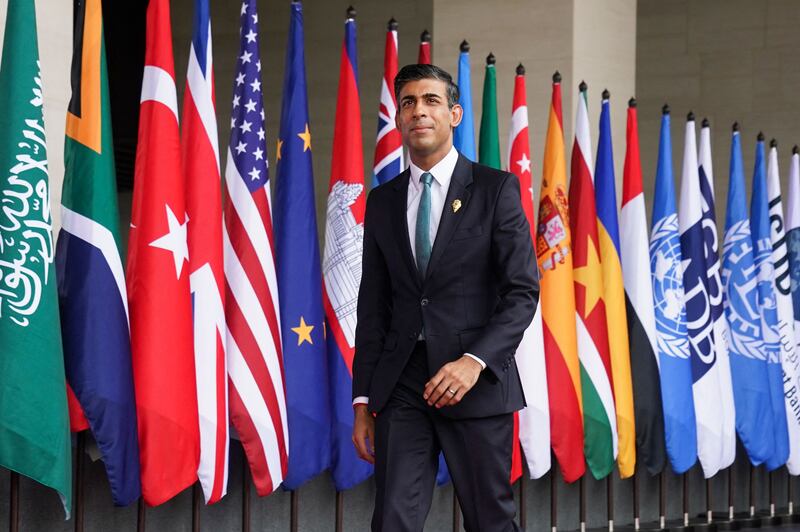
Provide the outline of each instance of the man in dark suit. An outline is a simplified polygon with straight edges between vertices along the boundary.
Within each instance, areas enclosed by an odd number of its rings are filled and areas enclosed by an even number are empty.
[[[519,343],[534,314],[538,290],[536,265],[528,223],[521,207],[518,179],[514,175],[473,163],[453,149],[453,129],[461,122],[462,110],[458,103],[458,89],[448,73],[432,65],[408,65],[399,71],[394,87],[399,109],[395,119],[411,158],[410,168],[370,193],[365,213],[362,278],[359,293],[353,383],[355,417],[353,440],[360,457],[375,464],[376,500],[372,523],[373,531],[421,531],[431,503],[440,449],[444,454],[469,531],[518,531],[510,477],[514,412],[526,405],[514,356]]]

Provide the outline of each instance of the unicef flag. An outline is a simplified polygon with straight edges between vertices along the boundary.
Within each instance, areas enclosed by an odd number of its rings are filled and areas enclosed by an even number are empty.
[[[766,172],[763,134],[759,133],[756,151],[750,218],[758,292],[758,301],[761,319],[761,332],[764,345],[762,356],[766,356],[773,429],[774,433],[774,446],[772,452],[766,461],[767,469],[771,471],[785,464],[789,455],[788,431],[783,391],[783,372],[780,357],[780,336],[778,330],[777,302],[774,290],[774,270],[772,259],[766,177]],[[762,425],[762,431],[767,429]]]
[[[740,140],[738,126],[734,124],[731,148],[728,198],[724,240],[722,274],[724,310],[729,324],[729,353],[734,393],[737,432],[752,464],[756,466],[766,461],[771,454],[774,446],[774,435],[766,356],[761,335],[761,318],[758,300],[758,284],[754,262],[750,224],[746,210],[746,197]]]
[[[696,423],[692,390],[692,377],[684,298],[682,263],[673,180],[669,109],[664,105],[661,128],[650,245],[650,254],[656,325],[658,355],[665,425],[666,450],[672,469],[680,475],[693,466],[697,458],[697,446]]]

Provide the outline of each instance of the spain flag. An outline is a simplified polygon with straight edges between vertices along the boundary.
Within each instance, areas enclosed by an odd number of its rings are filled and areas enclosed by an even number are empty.
[[[553,77],[553,91],[545,147],[536,240],[537,259],[540,272],[540,294],[550,410],[551,443],[566,482],[573,482],[584,474],[585,468],[583,447],[582,398],[576,335],[575,302],[573,287],[573,272],[567,191],[561,96],[561,76],[557,71]]]

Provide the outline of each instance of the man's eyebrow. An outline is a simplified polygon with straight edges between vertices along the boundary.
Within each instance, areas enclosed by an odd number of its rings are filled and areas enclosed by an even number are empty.
[[[425,93],[420,96],[422,98],[430,98],[432,97],[441,99],[443,96],[437,93]],[[418,97],[414,95],[406,95],[401,98],[401,101],[414,100]]]

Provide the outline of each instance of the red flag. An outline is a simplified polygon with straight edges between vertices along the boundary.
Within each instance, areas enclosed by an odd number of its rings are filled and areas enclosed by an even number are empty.
[[[431,36],[430,32],[426,28],[422,33],[420,37],[420,41],[418,57],[418,64],[431,64]]]
[[[194,33],[191,45],[183,107],[182,146],[182,161],[185,174],[187,213],[191,222],[188,226],[190,285],[193,304],[193,322],[200,431],[200,460],[198,475],[207,504],[218,502],[227,492],[229,438],[228,433],[227,373],[225,353],[224,275],[223,266],[221,187],[215,102],[210,20],[208,0],[196,0]]]
[[[143,78],[127,273],[127,284],[130,312],[132,355],[139,431],[142,491],[145,502],[150,505],[160,505],[196,481],[199,458],[199,433],[189,283],[186,207],[180,157],[180,146],[169,9],[168,0],[150,0],[147,12],[145,69]]]

